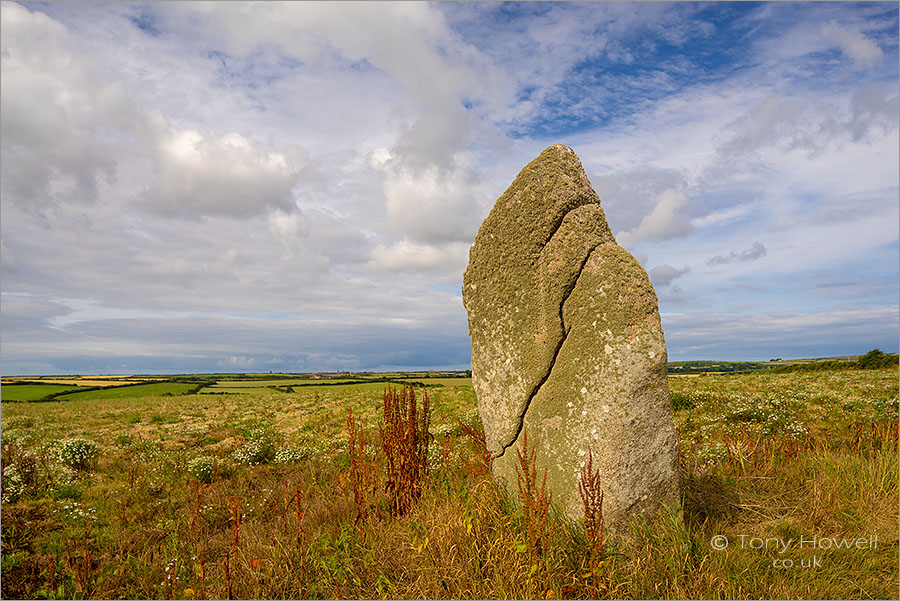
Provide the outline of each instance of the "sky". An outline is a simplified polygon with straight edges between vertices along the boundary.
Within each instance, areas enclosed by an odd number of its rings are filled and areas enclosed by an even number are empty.
[[[0,368],[3,374],[374,371],[398,369],[468,369],[471,351],[460,282],[478,226],[521,168],[552,143],[563,143],[578,152],[618,242],[641,261],[657,291],[669,360],[763,360],[897,351],[900,332],[899,246],[898,3],[376,3],[2,2],[1,14],[0,247]]]

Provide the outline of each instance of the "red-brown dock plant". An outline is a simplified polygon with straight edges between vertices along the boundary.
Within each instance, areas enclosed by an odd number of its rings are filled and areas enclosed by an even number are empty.
[[[354,524],[358,524],[365,521],[369,516],[376,497],[377,477],[375,458],[369,455],[367,441],[363,435],[361,425],[357,424],[351,410],[347,418],[347,426],[349,437],[349,480],[353,490],[356,513]]]
[[[516,466],[517,480],[521,508],[524,515],[527,532],[528,547],[535,561],[544,556],[548,545],[552,526],[550,522],[550,507],[552,499],[552,492],[548,491],[546,487],[547,471],[545,470],[539,487],[537,483],[536,450],[528,446],[527,432],[523,432],[523,443],[521,448],[517,449],[518,462]]]
[[[232,539],[230,547],[226,552],[225,563],[225,570],[227,594],[229,600],[234,598],[233,594],[231,570],[231,558],[235,557],[240,537],[240,527],[242,515],[239,499],[233,498],[229,500],[229,506],[231,515],[230,520],[232,523]]]
[[[594,470],[592,454],[589,448],[587,464],[582,470],[579,481],[579,492],[583,502],[584,514],[585,537],[589,553],[589,566],[593,590],[597,591],[599,583],[599,571],[601,562],[604,532],[602,508],[603,500],[602,482],[599,469]]]
[[[301,499],[302,495],[301,487],[297,486],[295,493],[297,526],[297,546],[298,550],[302,550],[303,533],[302,522],[304,515],[305,515],[302,509]]]
[[[382,449],[385,455],[387,472],[386,489],[390,497],[390,512],[392,516],[405,514],[421,496],[428,469],[427,461],[429,445],[432,437],[429,432],[430,418],[430,402],[427,390],[423,391],[422,406],[418,408],[418,401],[412,386],[406,386],[399,392],[389,387],[384,391],[383,402],[384,420],[381,428]]]
[[[484,432],[476,429],[462,420],[457,419],[460,430],[468,437],[475,442],[477,455],[474,462],[467,460],[466,463],[474,463],[482,473],[486,474],[490,471],[491,459],[490,454],[487,448],[486,439]]]

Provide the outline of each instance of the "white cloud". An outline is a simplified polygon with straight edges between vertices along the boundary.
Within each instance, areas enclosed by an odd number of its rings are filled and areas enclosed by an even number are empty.
[[[672,189],[667,189],[657,197],[655,206],[651,212],[643,218],[637,227],[627,232],[621,232],[616,235],[617,240],[622,246],[629,248],[641,242],[655,240],[665,240],[685,236],[694,230],[690,220],[685,214],[684,210],[689,201],[688,197],[682,192]]]
[[[472,169],[462,160],[453,171],[444,171],[434,166],[418,171],[409,169],[385,149],[377,149],[372,158],[373,167],[384,176],[383,189],[386,201],[386,213],[390,224],[404,235],[416,241],[429,242],[471,241],[478,226],[477,220],[479,213],[474,193]]]
[[[898,97],[879,85],[866,85],[857,89],[850,95],[811,94],[805,91],[791,97],[780,94],[769,95],[723,128],[723,141],[718,150],[722,162],[730,168],[746,168],[748,162],[766,158],[766,153],[774,150],[782,152],[801,151],[809,158],[830,151],[840,151],[848,142],[871,141],[889,134],[898,127]]]
[[[409,96],[396,107],[401,127],[395,150],[410,165],[446,169],[451,167],[468,134],[468,117],[461,101],[494,98],[503,87],[504,75],[493,68],[489,61],[450,30],[441,12],[428,3],[266,3],[236,3],[184,7],[186,11],[202,10],[231,52],[246,54],[259,45],[276,44],[289,54],[307,62],[326,60],[328,52],[336,51],[351,61],[362,61],[391,75],[404,87]]]
[[[374,154],[371,166],[382,179],[386,217],[397,235],[421,242],[443,242],[470,239],[477,225],[478,169],[472,162],[467,146],[476,132],[489,132],[494,125],[472,117],[463,103],[496,106],[511,90],[507,76],[493,66],[492,62],[451,30],[441,12],[428,3],[271,3],[263,6],[253,3],[234,3],[183,7],[188,15],[202,14],[213,37],[235,55],[247,56],[263,47],[276,45],[285,53],[304,62],[304,70],[380,70],[401,86],[404,94],[391,98],[387,144],[360,149]]]
[[[716,211],[692,220],[692,224],[698,228],[713,226],[721,226],[739,221],[747,216],[751,213],[752,209],[749,205],[737,205]]]
[[[845,28],[833,20],[821,25],[821,34],[832,44],[836,46],[858,66],[867,67],[872,66],[882,59],[883,53],[880,47],[873,41],[860,32]]]
[[[35,213],[70,203],[94,203],[100,198],[102,189],[117,185],[122,168],[130,177],[137,162],[151,161],[157,169],[141,198],[143,207],[170,216],[230,215],[245,217],[268,208],[292,208],[291,189],[298,179],[285,155],[236,132],[215,135],[171,127],[163,114],[141,110],[130,96],[118,72],[91,54],[90,44],[41,12],[31,12],[15,3],[2,3],[3,82],[2,92],[3,182],[4,201],[12,201]]]
[[[653,209],[655,201],[667,190],[680,188],[687,185],[684,173],[680,169],[664,168],[654,165],[648,164],[634,167],[621,165],[595,166],[587,163],[588,170],[603,169],[601,176],[591,175],[591,181],[600,198],[611,227],[616,231],[634,230]],[[593,151],[588,146],[588,153],[583,160],[590,161],[595,152],[606,161],[615,160],[605,150]],[[628,154],[632,157],[641,156],[630,148]]]
[[[0,88],[0,136],[3,140],[2,181],[3,198],[34,212],[41,212],[64,201],[95,202],[100,181],[111,182],[117,178],[117,137],[131,135],[139,119],[121,84],[97,71],[84,56],[85,45],[60,24],[39,12],[31,12],[16,4],[5,2],[0,7],[3,84]]]
[[[746,262],[758,259],[766,255],[767,251],[766,247],[760,242],[754,242],[750,248],[739,252],[732,251],[727,255],[717,255],[712,257],[707,260],[707,265],[717,265],[738,262]]]
[[[440,274],[450,272],[461,272],[466,265],[468,245],[459,243],[441,246],[437,247],[404,239],[390,245],[379,244],[374,248],[370,264],[372,268],[378,271],[393,272],[432,272]]]
[[[671,355],[687,347],[725,351],[730,343],[702,326],[717,319],[753,322],[760,306],[790,314],[896,302],[874,282],[896,282],[898,113],[895,62],[871,58],[854,34],[877,43],[886,57],[896,57],[896,12],[873,5],[824,5],[814,10],[785,4],[750,7],[737,20],[725,5],[587,4],[532,5],[276,3],[4,4],[2,16],[2,157],[3,369],[82,371],[150,365],[204,371],[233,356],[286,369],[466,363],[469,350],[458,282],[476,226],[519,169],[550,143],[563,142],[577,150],[602,200],[611,227],[650,271],[663,308],[702,308],[666,333]],[[754,240],[765,242],[766,257],[740,262]],[[859,273],[859,286],[843,291],[847,272]],[[730,260],[726,269],[705,262],[716,255]],[[725,330],[737,349],[744,333]],[[830,19],[844,32],[821,31]],[[721,30],[704,22],[725,17]]]
[[[673,280],[691,272],[690,266],[685,266],[679,269],[667,264],[660,264],[650,269],[648,275],[655,286],[662,287],[666,287],[670,285]]]
[[[291,191],[298,178],[284,154],[275,151],[258,142],[234,133],[217,136],[205,136],[196,130],[173,131],[158,140],[156,161],[157,173],[150,187],[141,197],[141,205],[148,210],[168,216],[195,217],[206,215],[223,215],[237,217],[246,217],[270,209],[290,210],[295,206]]]

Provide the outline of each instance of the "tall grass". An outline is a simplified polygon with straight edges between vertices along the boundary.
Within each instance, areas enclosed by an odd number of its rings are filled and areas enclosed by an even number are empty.
[[[468,419],[431,425],[423,414],[423,399],[416,399],[415,421],[409,401],[353,398],[333,407],[323,392],[319,408],[336,421],[325,430],[335,443],[294,462],[248,465],[232,459],[246,425],[231,412],[266,416],[266,400],[188,397],[159,399],[151,409],[168,415],[199,416],[187,426],[123,421],[136,407],[100,404],[79,423],[67,406],[4,408],[3,490],[20,480],[21,496],[2,503],[2,593],[4,598],[567,598],[896,598],[898,591],[898,501],[897,370],[882,372],[835,372],[823,380],[804,375],[722,376],[672,380],[673,389],[691,398],[690,406],[675,412],[681,443],[683,503],[658,517],[634,519],[626,535],[611,538],[602,532],[602,483],[590,460],[582,478],[586,520],[571,522],[556,516],[528,449],[519,464],[528,503],[517,503],[493,482],[484,460],[483,432]],[[102,451],[85,470],[67,472],[55,457],[53,442],[78,435],[98,440]],[[747,540],[877,536],[877,546],[843,549],[751,547]],[[390,424],[415,422],[417,447],[404,458],[392,447],[394,466],[415,464],[416,481],[391,470],[382,434]],[[301,415],[269,409],[271,424],[292,444],[292,428],[302,427]],[[189,469],[197,453],[215,458],[215,475],[203,483]],[[466,393],[444,390],[429,399],[429,408],[462,403]],[[281,393],[293,411],[306,411],[306,396]],[[413,490],[402,513],[392,494],[406,484]],[[713,537],[725,537],[727,549],[713,547]],[[790,569],[772,563],[786,558],[798,564]],[[400,433],[389,438],[413,449]],[[195,434],[193,429],[205,421],[209,427]]]

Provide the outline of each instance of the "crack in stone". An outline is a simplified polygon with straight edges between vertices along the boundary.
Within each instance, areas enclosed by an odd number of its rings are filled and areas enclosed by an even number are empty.
[[[518,417],[518,425],[514,437],[509,443],[504,445],[497,455],[492,455],[492,459],[497,459],[503,456],[508,448],[514,445],[518,440],[524,427],[524,419],[531,402],[537,395],[551,374],[563,345],[567,338],[571,327],[566,329],[564,314],[564,308],[567,301],[577,284],[587,262],[592,254],[605,241],[601,241],[590,248],[580,266],[576,276],[566,290],[560,303],[559,318],[563,331],[563,335],[558,343],[549,363],[546,372],[535,386],[526,400],[523,408]],[[550,239],[555,235],[559,228],[557,227]]]

